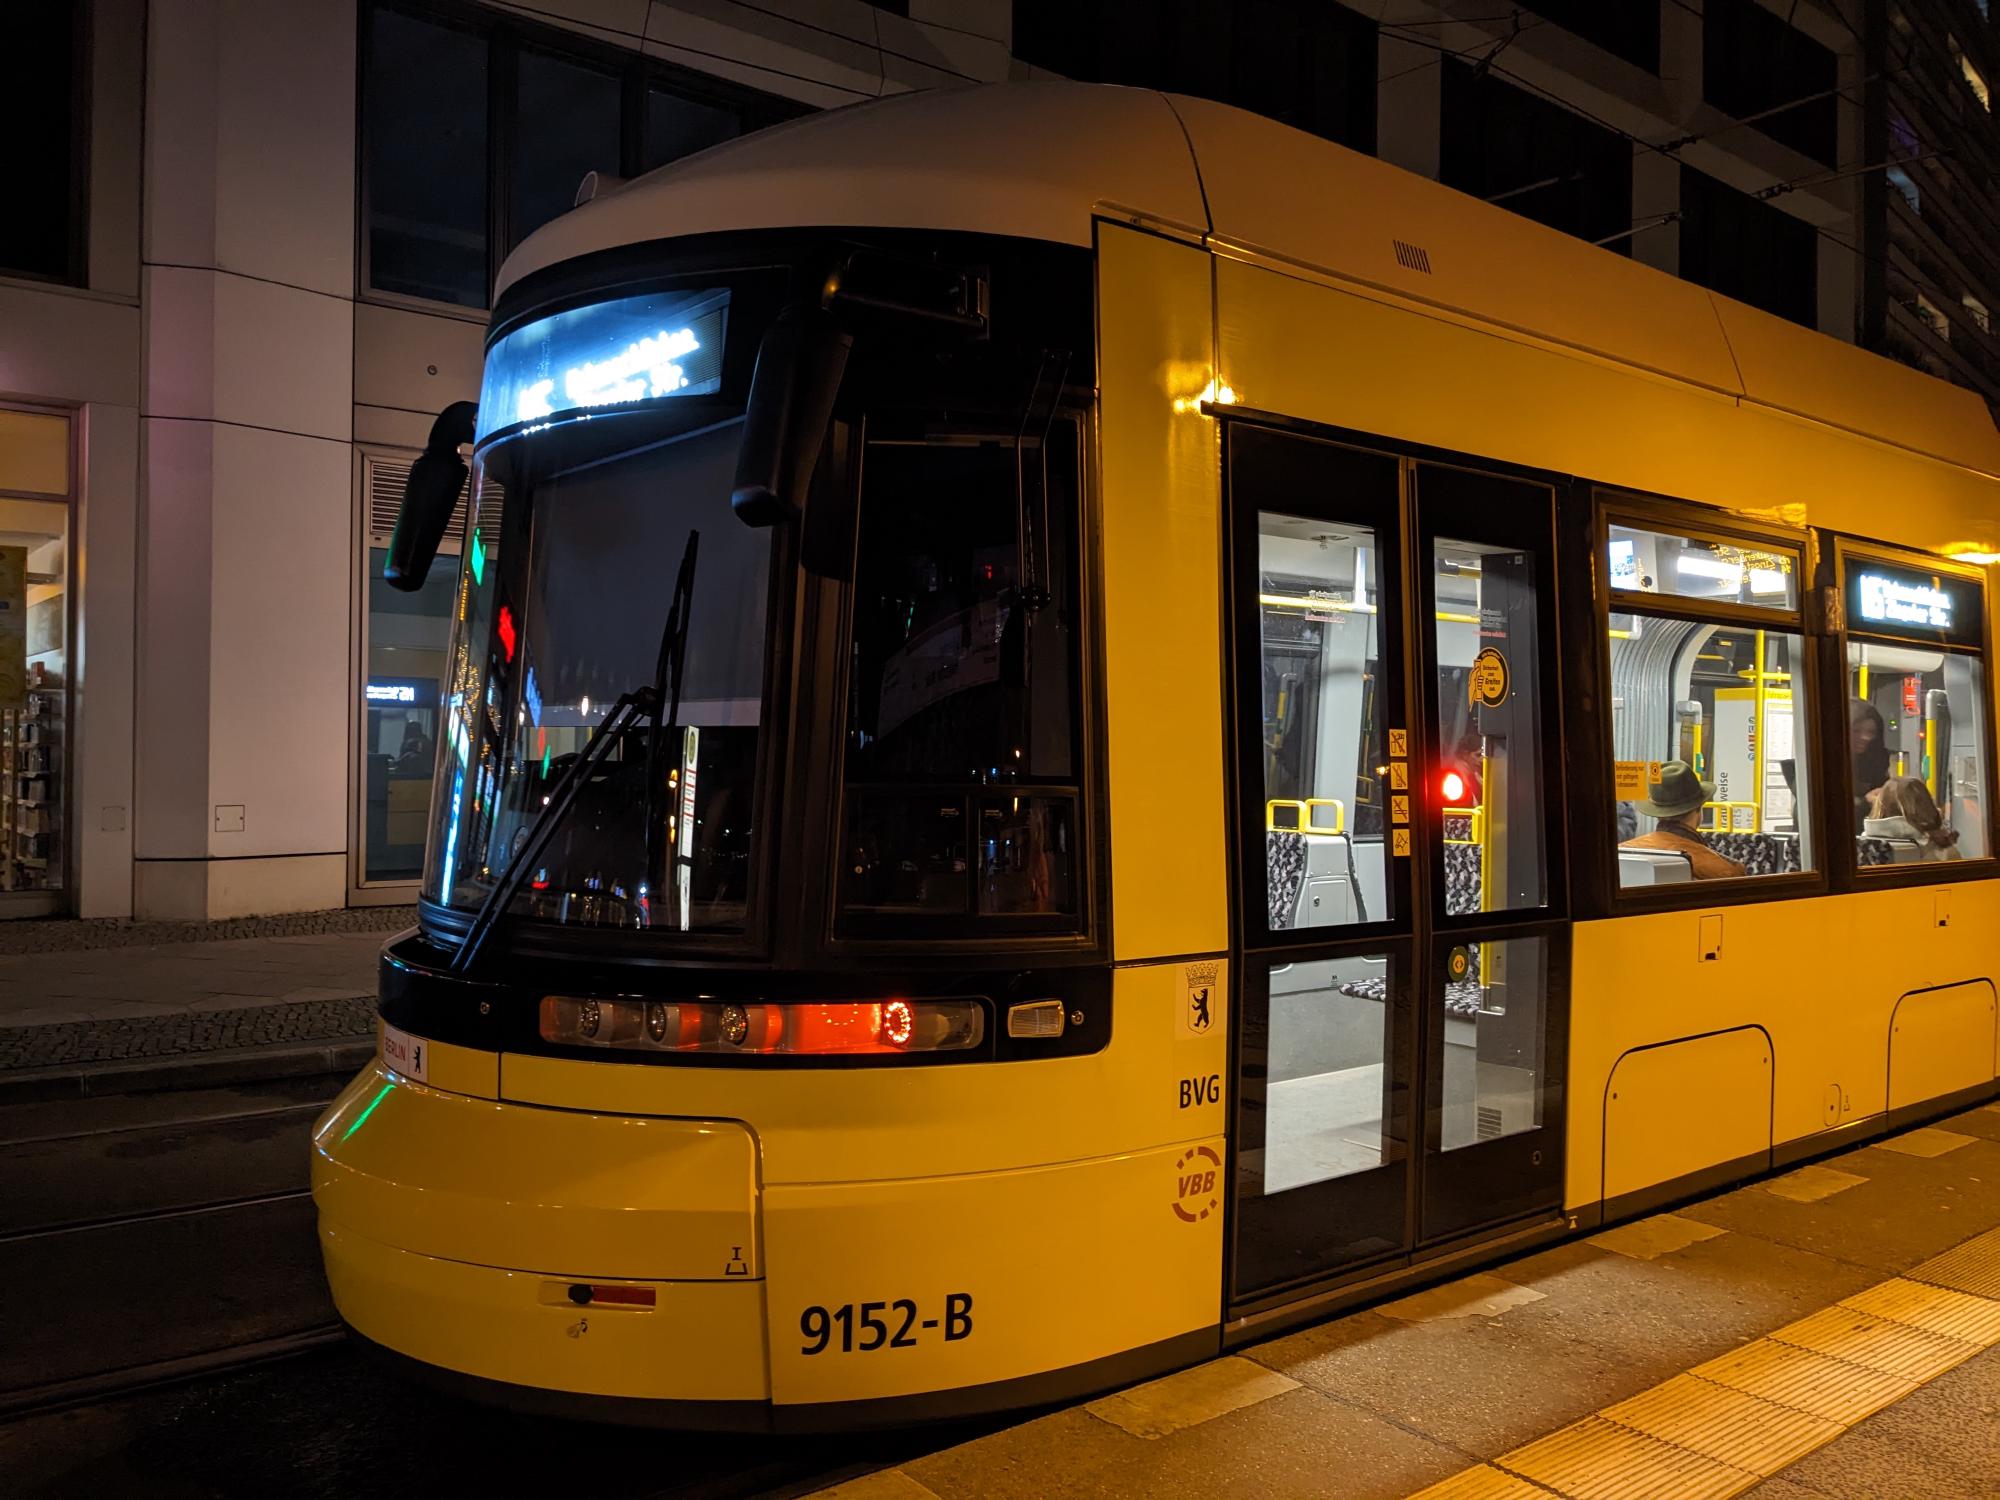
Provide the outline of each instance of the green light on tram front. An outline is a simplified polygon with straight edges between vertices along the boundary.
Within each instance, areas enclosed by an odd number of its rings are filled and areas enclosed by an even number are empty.
[[[343,1145],[368,1119],[386,1096],[395,1086],[393,1082],[386,1082],[377,1094],[354,1120],[339,1139]]]

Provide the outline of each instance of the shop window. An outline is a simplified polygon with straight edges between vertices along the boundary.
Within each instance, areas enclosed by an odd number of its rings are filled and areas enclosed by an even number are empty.
[[[68,416],[53,412],[0,409],[0,916],[48,915],[56,910],[65,881],[64,811],[67,794],[69,694],[69,543],[71,430]]]
[[[1703,96],[1707,102],[1740,119],[1758,116],[1751,127],[1829,167],[1837,165],[1837,59],[1833,52],[1753,0],[1707,0],[1703,8]]]
[[[1817,324],[1817,234],[1810,224],[1686,166],[1681,173],[1680,275],[1693,282],[1811,328]]]
[[[1013,0],[1013,54],[1022,61],[1078,80],[1167,89],[1247,109],[1362,151],[1374,151],[1376,115],[1376,27],[1370,19],[1336,3],[1303,4],[1296,0],[1106,0],[1082,7],[1064,0]]]
[[[85,43],[87,7],[82,0],[42,0],[5,7],[0,17],[0,136],[7,144],[7,211],[0,214],[0,273],[79,284],[85,281],[85,211],[87,200],[88,49]]]
[[[1782,544],[1724,537],[1692,537],[1614,521],[1607,526],[1607,570],[1612,590],[1609,651],[1618,880],[1622,888],[1788,874],[1816,868],[1810,804],[1810,684],[1798,611],[1800,553]]]
[[[1442,80],[1440,178],[1446,184],[1546,225],[1593,242],[1625,233],[1631,225],[1632,151],[1628,140],[1566,109],[1464,64],[1446,61]],[[1629,235],[1608,248],[1629,252]]]
[[[1890,166],[1887,170],[1888,181],[1905,199],[1913,211],[1921,213],[1921,193],[1917,184],[1905,170],[1899,166]]]
[[[363,56],[363,176],[367,286],[376,291],[475,308],[487,307],[490,281],[502,257],[533,231],[569,209],[587,172],[632,175],[801,112],[796,104],[477,8],[407,14],[383,4],[368,8]]]
[[[1080,450],[1075,424],[1058,420],[1044,448],[1032,444],[1019,466],[1012,436],[875,433],[865,456],[849,667],[838,921],[848,934],[882,936],[1074,932],[1084,919],[1076,547]],[[1021,537],[1018,476],[1023,470],[1048,479],[1026,512],[1039,536]]]
[[[1977,329],[1983,334],[1991,334],[1991,321],[1988,306],[1978,298],[1969,293],[1962,295],[1961,304]]]
[[[1983,657],[1980,651],[1983,603],[1977,580],[1850,554],[1845,560],[1848,637],[1845,660],[1848,727],[1849,810],[1861,869],[1987,858],[1990,785]]]

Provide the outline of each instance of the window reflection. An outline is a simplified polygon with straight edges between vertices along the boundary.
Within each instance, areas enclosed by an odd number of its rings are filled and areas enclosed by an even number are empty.
[[[1390,962],[1386,956],[1366,956],[1281,966],[1271,970],[1264,1142],[1261,1160],[1262,1192],[1267,1195],[1376,1168],[1402,1153],[1390,1130]]]
[[[1435,993],[1443,1032],[1440,1149],[1450,1151],[1538,1128],[1542,1124],[1547,944],[1540,937],[1457,944],[1443,951]]]

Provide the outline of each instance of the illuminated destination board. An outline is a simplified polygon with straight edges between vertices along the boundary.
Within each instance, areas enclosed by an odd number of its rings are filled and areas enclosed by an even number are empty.
[[[720,390],[729,293],[726,289],[648,294],[593,304],[532,321],[499,337],[488,350],[479,406],[478,438],[508,427],[664,399],[713,394]]]
[[[1952,644],[1978,645],[1982,630],[1982,603],[1980,586],[1971,579],[1945,574],[1934,574],[1851,556],[1845,565],[1849,631]]]

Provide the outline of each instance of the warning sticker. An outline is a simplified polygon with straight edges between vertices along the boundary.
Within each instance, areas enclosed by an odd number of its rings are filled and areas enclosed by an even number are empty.
[[[1408,754],[1408,737],[1406,729],[1389,729],[1388,734],[1388,755],[1393,758],[1406,758]]]
[[[1409,828],[1395,828],[1392,832],[1392,841],[1393,854],[1397,857],[1409,857],[1411,850],[1411,836]]]
[[[1475,657],[1468,679],[1469,704],[1491,708],[1500,707],[1508,698],[1510,691],[1510,673],[1506,659],[1497,648],[1488,647],[1479,651]]]
[[[1407,795],[1391,795],[1391,815],[1393,824],[1409,824],[1410,818],[1409,799]]]
[[[1651,789],[1660,783],[1662,763],[1657,761],[1616,761],[1614,765],[1614,790],[1617,801],[1637,801],[1648,797]]]
[[[1408,768],[1405,763],[1397,762],[1392,762],[1389,767],[1390,784],[1393,789],[1400,790],[1406,790],[1408,786]]]
[[[1191,1147],[1176,1162],[1176,1195],[1171,1206],[1176,1217],[1185,1222],[1196,1223],[1209,1217],[1219,1206],[1219,1186],[1222,1162],[1217,1152],[1208,1145]]]
[[[1222,1019],[1221,987],[1218,982],[1220,965],[1213,963],[1192,963],[1184,966],[1185,995],[1177,1017],[1177,1034],[1181,1039],[1197,1038],[1208,1035],[1218,1027]]]

